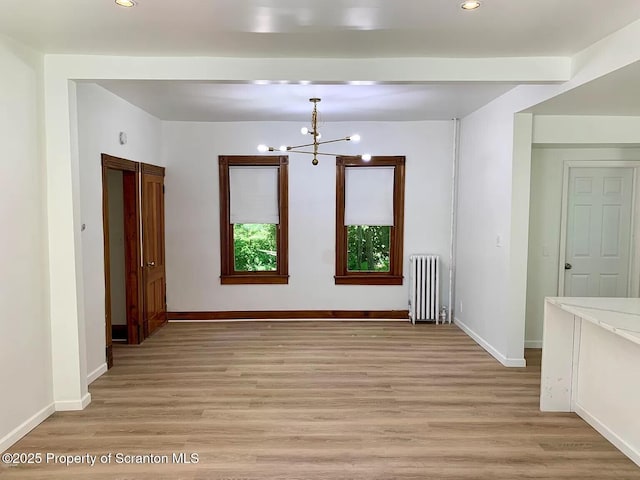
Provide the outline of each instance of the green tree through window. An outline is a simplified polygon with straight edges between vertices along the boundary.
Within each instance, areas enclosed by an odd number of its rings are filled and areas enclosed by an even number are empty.
[[[277,233],[276,225],[272,224],[233,224],[234,251],[234,263],[236,271],[277,271]]]
[[[375,272],[389,272],[390,268],[390,226],[369,226],[357,225],[357,226],[347,226],[347,271]]]

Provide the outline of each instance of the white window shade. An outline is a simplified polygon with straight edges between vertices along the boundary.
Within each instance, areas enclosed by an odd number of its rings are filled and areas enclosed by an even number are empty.
[[[394,167],[346,167],[345,172],[345,225],[394,226]]]
[[[278,191],[278,178],[279,168],[275,166],[230,166],[229,171],[230,205],[230,224],[279,224]]]

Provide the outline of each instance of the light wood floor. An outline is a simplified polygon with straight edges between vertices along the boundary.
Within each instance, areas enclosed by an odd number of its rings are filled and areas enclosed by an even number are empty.
[[[224,480],[277,479],[618,479],[640,479],[640,469],[574,414],[542,414],[539,410],[539,352],[529,351],[527,369],[505,369],[455,327],[399,323],[278,322],[272,323],[170,324],[139,347],[115,346],[115,367],[91,385],[92,404],[83,412],[56,413],[12,448],[11,452],[53,452],[59,454],[145,454],[198,453],[199,464],[62,466],[43,465],[0,468],[1,478],[81,479],[203,479]]]

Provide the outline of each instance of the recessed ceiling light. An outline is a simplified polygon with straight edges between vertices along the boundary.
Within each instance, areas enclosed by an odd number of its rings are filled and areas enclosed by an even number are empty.
[[[461,4],[461,8],[465,10],[474,10],[480,7],[481,3],[477,0],[466,0]]]
[[[130,8],[136,6],[136,2],[133,0],[115,0],[115,2],[118,6]]]

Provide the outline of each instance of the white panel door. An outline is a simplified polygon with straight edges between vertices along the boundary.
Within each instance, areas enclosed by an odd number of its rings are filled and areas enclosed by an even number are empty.
[[[633,189],[633,168],[570,168],[569,181],[565,267],[565,296],[592,297],[628,297]]]

